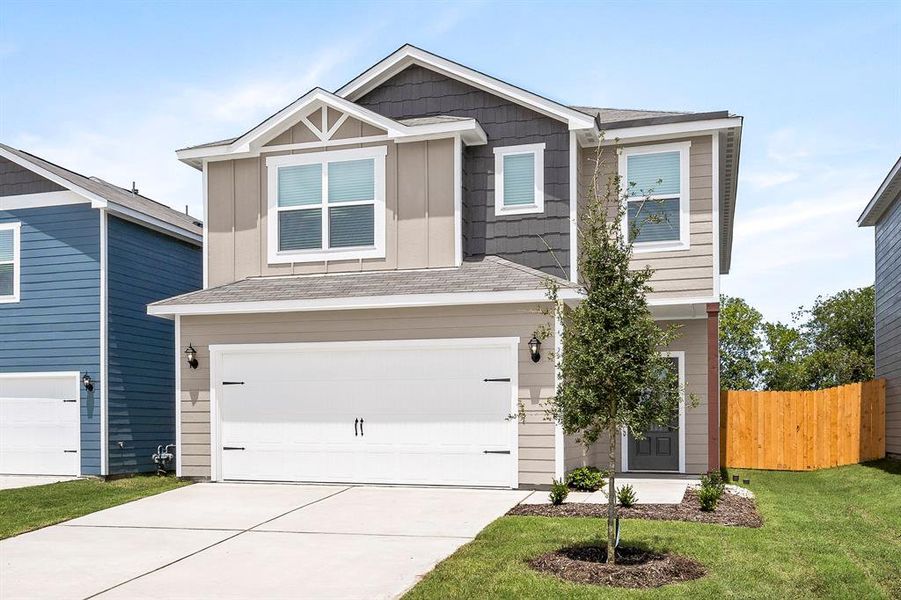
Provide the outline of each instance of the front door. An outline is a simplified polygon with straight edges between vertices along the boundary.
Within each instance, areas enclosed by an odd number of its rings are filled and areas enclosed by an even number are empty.
[[[679,471],[679,450],[678,419],[676,419],[671,426],[657,427],[651,428],[643,439],[638,439],[629,434],[628,439],[628,470],[633,471]]]

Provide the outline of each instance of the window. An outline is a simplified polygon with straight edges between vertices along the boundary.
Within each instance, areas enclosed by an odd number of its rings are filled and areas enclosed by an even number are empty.
[[[0,223],[0,303],[19,302],[20,258],[20,222]]]
[[[269,207],[268,232],[269,248],[269,263],[303,262],[384,257],[385,219],[385,161],[387,146],[380,147],[272,157],[267,158]]]
[[[624,233],[634,244],[634,251],[640,252],[689,249],[689,180],[688,165],[690,142],[628,148],[622,151],[619,160],[619,172],[622,176],[622,185],[627,196],[626,217],[624,224]]]
[[[544,169],[543,158],[545,143],[515,146],[501,147],[494,148],[495,160],[495,216],[534,213],[542,213],[544,209]]]

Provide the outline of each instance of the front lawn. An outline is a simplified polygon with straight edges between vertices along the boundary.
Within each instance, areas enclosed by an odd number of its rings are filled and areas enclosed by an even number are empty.
[[[605,540],[605,521],[589,518],[504,517],[491,524],[474,540],[438,566],[406,596],[406,600],[487,597],[521,598],[798,598],[901,598],[901,462],[887,460],[808,473],[737,471],[750,478],[765,525],[759,529],[664,521],[626,520],[621,527],[623,544],[638,544],[695,558],[706,566],[709,575],[696,581],[640,591],[572,584],[534,572],[525,564],[528,559],[564,546]]]
[[[133,477],[107,481],[92,479],[77,480],[16,489],[0,490],[0,539],[6,538],[127,502],[180,487],[189,483],[179,481],[173,477],[160,477],[153,475],[142,475]]]

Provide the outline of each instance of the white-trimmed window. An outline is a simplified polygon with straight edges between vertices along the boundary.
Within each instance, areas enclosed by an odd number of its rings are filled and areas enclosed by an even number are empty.
[[[690,248],[689,215],[690,208],[689,185],[689,160],[690,142],[675,143],[627,148],[622,150],[619,157],[619,171],[626,196],[626,217],[623,222],[624,234],[634,245],[634,252],[649,252],[686,249]]]
[[[544,143],[512,146],[494,148],[495,162],[495,216],[535,213],[542,213],[544,209]]]
[[[270,157],[266,159],[268,171],[268,263],[280,263],[385,257],[385,165],[387,146]]]
[[[11,303],[20,301],[20,272],[21,268],[20,245],[20,222],[0,223],[0,303]]]

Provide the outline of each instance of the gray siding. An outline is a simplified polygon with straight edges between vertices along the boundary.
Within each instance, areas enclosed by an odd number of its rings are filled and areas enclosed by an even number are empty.
[[[64,188],[5,158],[0,158],[0,197],[48,192],[63,191]]]
[[[440,115],[473,117],[480,123],[488,137],[488,145],[467,147],[464,152],[464,212],[463,216],[464,254],[468,256],[495,255],[568,279],[569,257],[569,134],[567,125],[491,94],[418,66],[411,66],[360,98],[357,103],[383,115],[396,119]],[[544,156],[545,212],[541,214],[494,217],[494,147],[543,142],[547,145]],[[554,250],[549,252],[539,236]]]
[[[175,443],[174,360],[181,355],[174,355],[174,322],[146,315],[146,304],[165,298],[198,289],[202,286],[202,250],[198,247],[124,220],[108,217],[108,271],[107,275],[108,317],[108,438],[109,474],[154,470],[151,457],[158,444]]]
[[[0,211],[0,222],[21,222],[21,298],[19,302],[0,304],[0,372],[30,372],[73,371],[88,372],[96,382],[93,393],[81,388],[81,465],[83,475],[96,475],[100,473],[100,371],[100,242],[99,212],[86,204],[45,208]]]
[[[875,275],[876,297],[875,335],[876,377],[886,378],[886,449],[889,454],[901,455],[901,199],[896,198],[877,223],[875,229]]]

